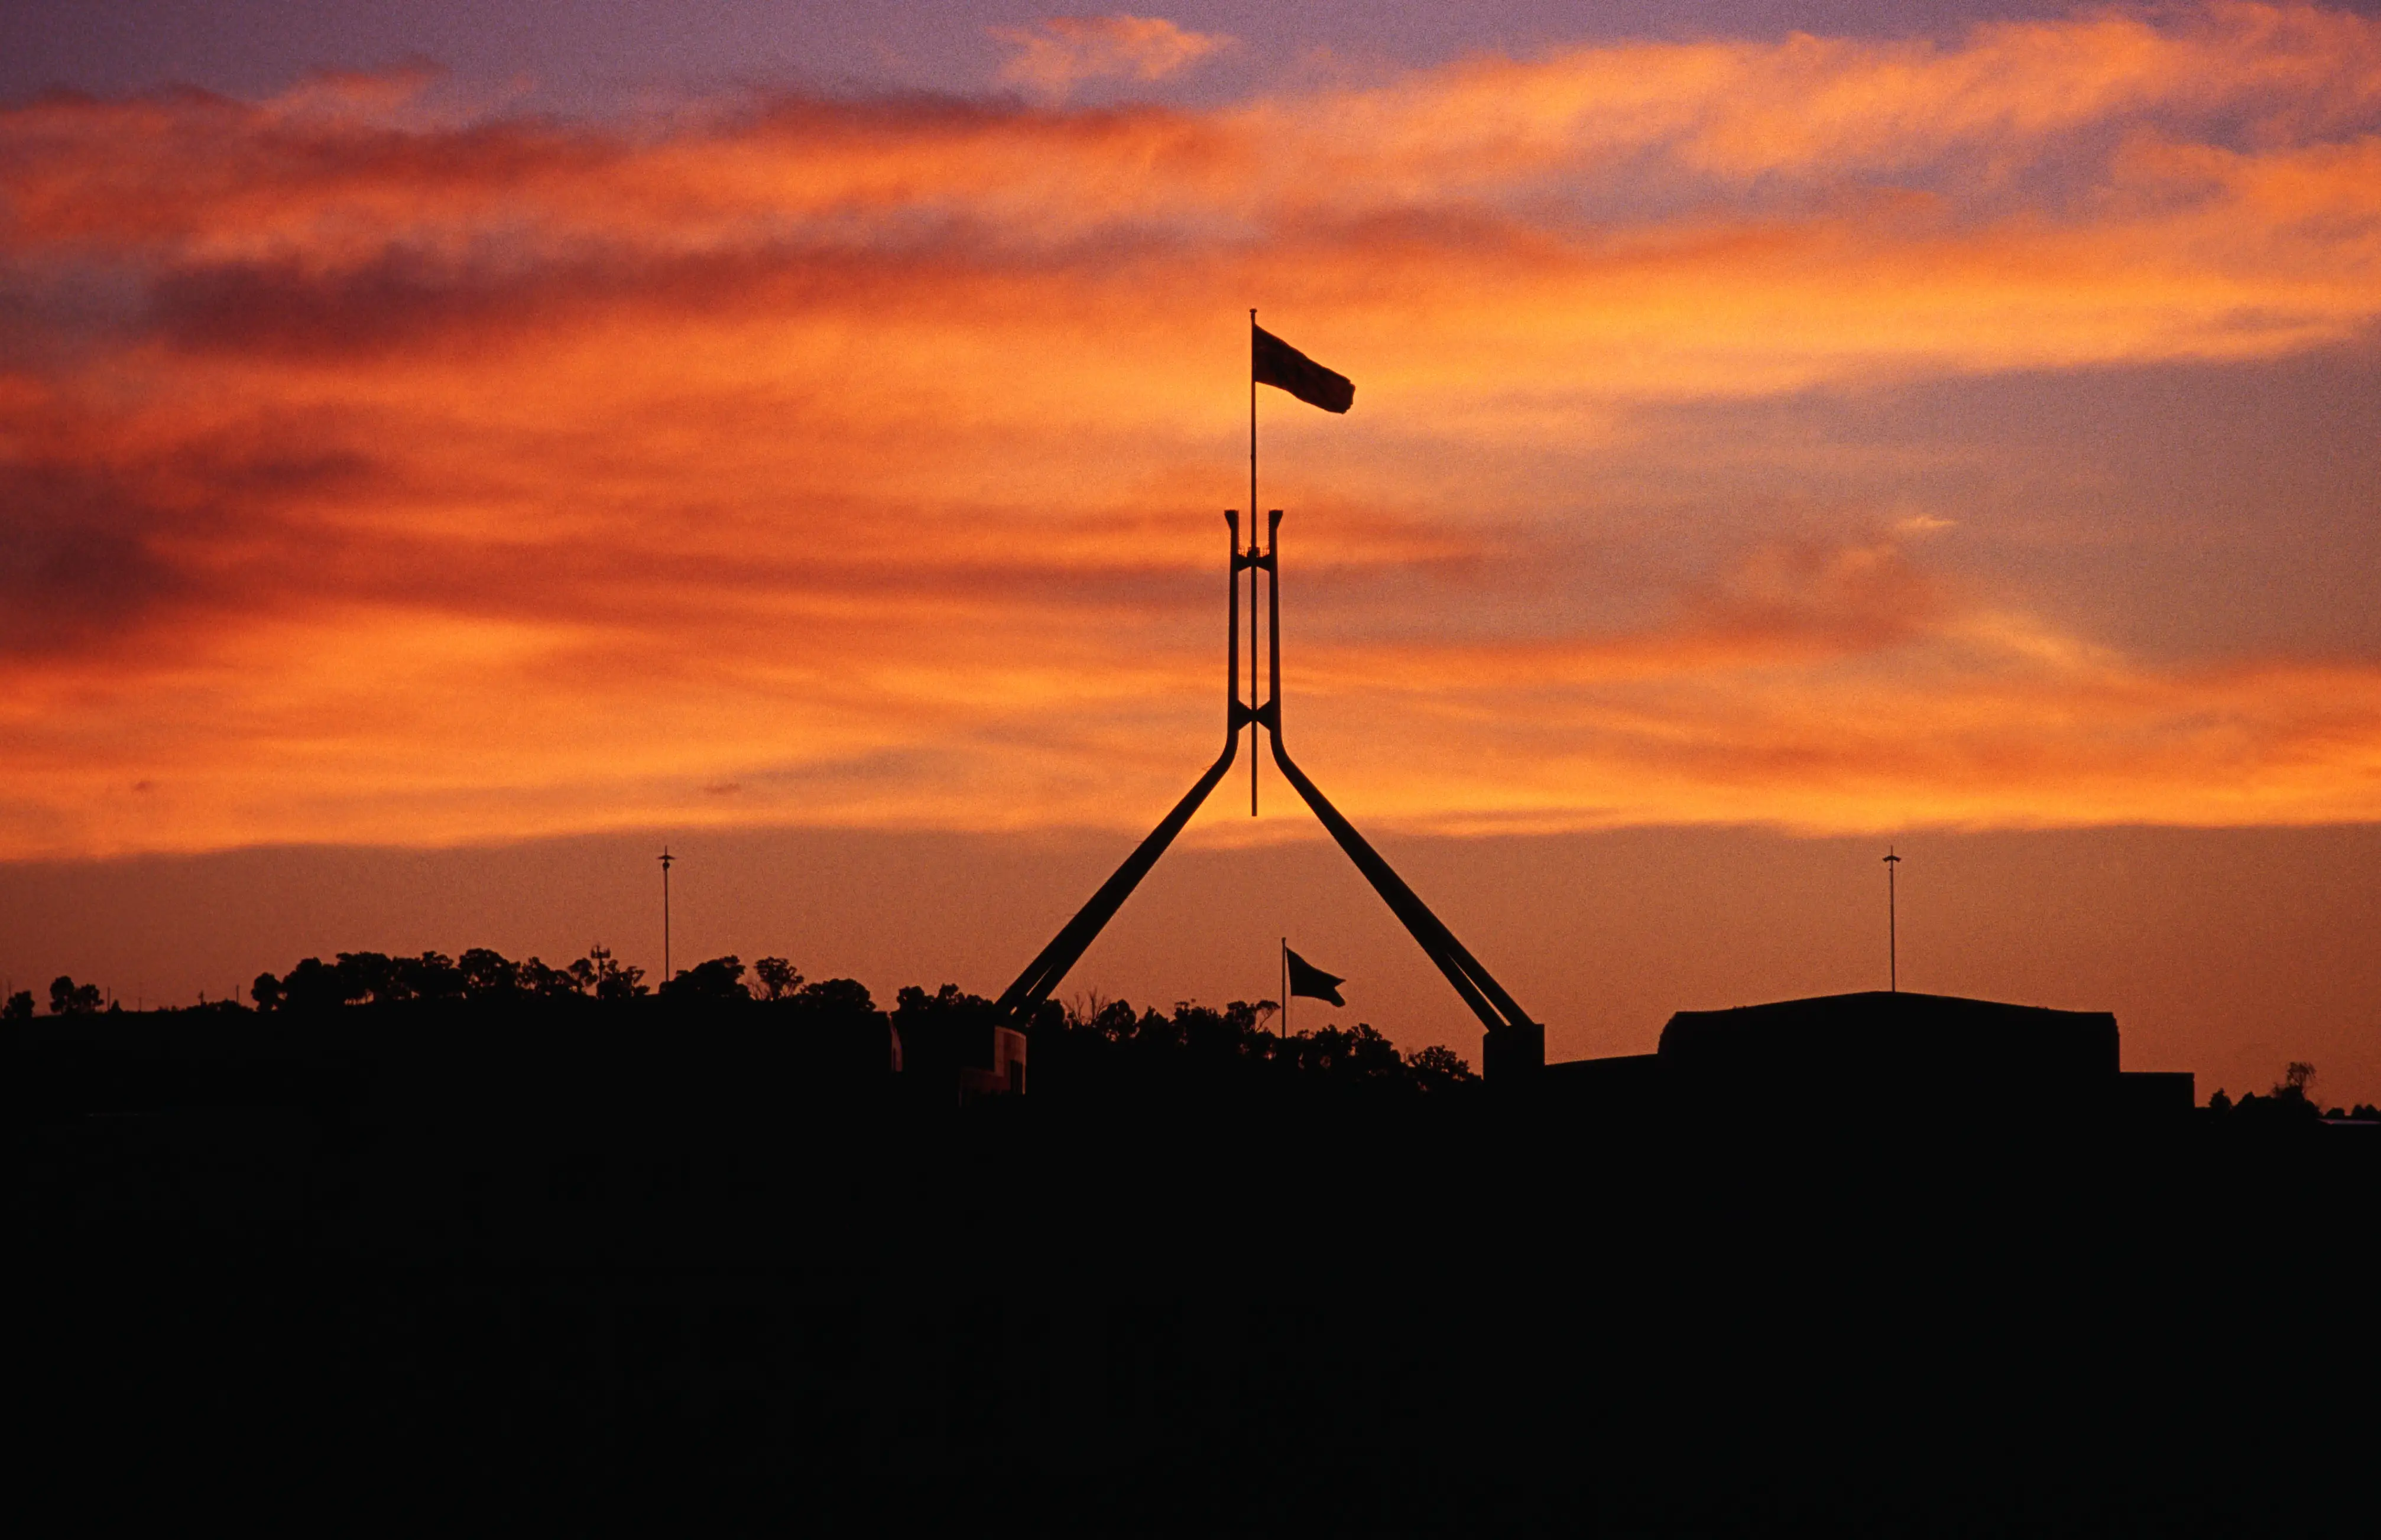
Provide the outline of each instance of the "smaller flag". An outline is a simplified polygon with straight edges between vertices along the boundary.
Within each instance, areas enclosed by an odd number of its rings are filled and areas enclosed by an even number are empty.
[[[1314,966],[1285,946],[1288,980],[1288,993],[1295,998],[1300,996],[1324,1000],[1332,1004],[1344,1007],[1346,1003],[1338,989],[1343,978]]]
[[[1355,392],[1351,380],[1312,360],[1300,351],[1252,322],[1252,380],[1257,383],[1276,386],[1309,404],[1340,415],[1350,410]]]

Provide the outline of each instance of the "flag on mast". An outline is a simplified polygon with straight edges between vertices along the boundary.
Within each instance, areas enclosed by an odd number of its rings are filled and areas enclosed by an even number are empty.
[[[1350,410],[1355,393],[1351,380],[1317,363],[1284,341],[1252,321],[1252,382],[1279,388],[1311,405],[1341,415]]]
[[[1288,965],[1288,994],[1293,997],[1300,996],[1324,1000],[1332,1004],[1344,1007],[1346,1003],[1337,988],[1345,980],[1342,976],[1330,974],[1308,963],[1293,950],[1287,949],[1285,942],[1285,953]]]

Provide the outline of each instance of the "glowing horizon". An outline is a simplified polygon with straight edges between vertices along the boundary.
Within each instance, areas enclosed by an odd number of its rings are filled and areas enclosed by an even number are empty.
[[[2137,424],[2059,443],[2060,403],[2107,380],[2159,381],[2185,421],[2222,422],[2241,380],[2369,367],[2381,297],[2381,23],[2307,7],[2226,5],[1978,25],[1953,42],[1805,37],[1581,45],[1266,92],[1213,106],[751,95],[599,121],[439,108],[422,74],[326,75],[268,101],[189,92],[38,101],[0,111],[0,855],[53,859],[304,843],[445,845],[669,824],[984,830],[1145,826],[1213,751],[1223,508],[1244,501],[1245,308],[1360,386],[1346,422],[1268,396],[1264,503],[1285,507],[1286,692],[1300,755],[1368,825],[1446,832],[1719,823],[1807,831],[2321,824],[2381,819],[2381,636],[2290,598],[2314,587],[2361,598],[2357,467],[2328,487],[2252,457],[2192,471],[2165,500],[2112,479],[2111,464],[2173,462]],[[1203,33],[1050,32],[1119,77],[1225,48]],[[2297,410],[2270,455],[2363,467],[2361,424]]]

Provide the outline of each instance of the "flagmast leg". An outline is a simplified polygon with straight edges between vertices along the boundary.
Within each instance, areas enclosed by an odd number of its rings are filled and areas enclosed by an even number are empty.
[[[1270,731],[1273,757],[1285,777],[1485,1028],[1482,1072],[1495,1080],[1517,1079],[1544,1068],[1544,1025],[1533,1021],[1295,763],[1283,744],[1279,675],[1278,512],[1268,517],[1272,582],[1268,589],[1271,680],[1269,697],[1255,709],[1258,724]]]
[[[1239,570],[1244,560],[1239,545],[1238,509],[1225,513],[1230,528],[1231,557],[1227,565],[1227,736],[1220,754],[1196,783],[1005,991],[994,1007],[1001,1018],[1021,1025],[1027,1023],[1099,934],[1227,772],[1237,754],[1240,728],[1252,721],[1253,709],[1238,697]]]

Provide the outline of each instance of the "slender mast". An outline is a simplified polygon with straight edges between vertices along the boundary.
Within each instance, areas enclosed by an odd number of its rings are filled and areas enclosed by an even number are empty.
[[[670,978],[670,919],[669,872],[674,860],[666,845],[659,859],[663,879],[665,952],[662,983],[667,983]]]
[[[1249,503],[1251,554],[1254,554],[1257,515],[1257,438],[1255,363],[1257,310],[1252,307],[1249,311],[1251,330],[1250,389],[1250,498]],[[1258,661],[1257,573],[1253,563],[1250,568],[1250,658],[1249,702],[1253,709],[1257,701]],[[1252,723],[1251,766],[1251,817],[1258,817],[1258,778],[1262,756],[1257,751],[1256,728]]]
[[[1898,992],[1898,897],[1896,890],[1896,876],[1900,859],[1889,844],[1887,856],[1883,859],[1888,869],[1888,939],[1889,992]]]

